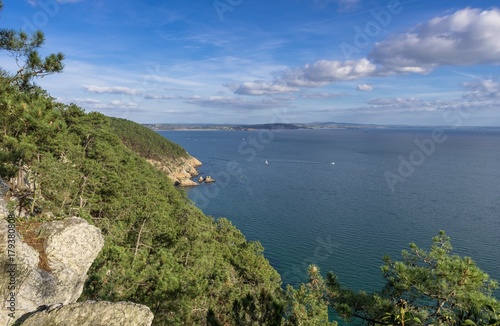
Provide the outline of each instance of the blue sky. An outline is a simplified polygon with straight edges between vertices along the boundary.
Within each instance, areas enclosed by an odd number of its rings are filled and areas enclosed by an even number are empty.
[[[64,103],[76,103],[87,111],[98,111],[107,115],[125,118],[141,123],[255,123],[328,121],[364,123],[424,125],[500,125],[500,7],[493,1],[457,1],[273,0],[206,0],[202,1],[104,0],[4,0],[4,9],[0,14],[0,27],[30,30],[40,28],[47,38],[42,53],[63,52],[66,56],[64,73],[37,80],[53,96]],[[0,66],[9,71],[15,71],[16,65],[6,52],[0,52]]]

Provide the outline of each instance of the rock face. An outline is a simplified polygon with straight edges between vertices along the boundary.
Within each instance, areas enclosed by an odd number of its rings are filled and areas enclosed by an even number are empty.
[[[81,218],[74,217],[59,221],[43,224],[38,228],[39,235],[43,240],[43,253],[38,251],[22,241],[18,232],[10,233],[15,235],[14,261],[16,268],[14,284],[16,293],[15,300],[15,316],[19,317],[25,313],[36,310],[39,306],[57,303],[69,304],[76,301],[81,294],[88,270],[104,244],[104,240],[99,229],[89,224]],[[5,218],[0,216],[0,252],[4,253],[0,263],[6,267],[7,249],[9,229],[9,224]],[[0,324],[6,325],[9,312],[6,301],[1,301],[0,306]],[[0,290],[4,298],[9,295],[8,282],[1,280],[6,274],[2,273],[0,280]],[[45,271],[39,267],[42,255],[48,266]],[[0,211],[1,216],[6,214]]]
[[[43,311],[38,311],[30,314],[22,318],[24,320],[18,325],[29,326],[52,326],[54,325],[63,326],[147,326],[151,325],[154,317],[149,308],[145,306],[126,302],[108,303],[110,302],[93,302],[89,301],[76,303],[65,306],[46,307]]]
[[[189,179],[193,177],[198,175],[197,167],[201,166],[203,164],[198,160],[190,155],[188,158],[179,158],[174,161],[170,162],[163,162],[155,160],[148,160],[148,162],[167,175],[176,185],[183,186],[195,186],[199,184]]]
[[[35,249],[25,242],[31,243],[32,239],[22,239],[17,230],[15,221],[8,218],[5,202],[0,198],[0,266],[0,292],[2,300],[0,304],[0,325],[22,325],[51,326],[56,325],[103,326],[128,325],[151,326],[154,317],[149,308],[143,305],[124,302],[113,303],[107,302],[87,302],[75,303],[81,294],[88,270],[104,244],[104,239],[99,229],[89,224],[83,219],[74,217],[42,224],[36,229],[38,242],[44,243]],[[10,273],[11,264],[15,264],[15,271]],[[14,309],[8,300],[13,297]],[[12,262],[9,258],[10,253],[14,253]],[[9,248],[9,244],[15,246]]]

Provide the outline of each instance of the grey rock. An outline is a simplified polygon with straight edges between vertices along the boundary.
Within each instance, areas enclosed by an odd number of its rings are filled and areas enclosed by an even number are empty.
[[[44,250],[50,271],[43,270],[39,268],[40,257],[37,251],[22,241],[19,233],[15,231],[15,254],[14,261],[16,265],[15,282],[15,316],[18,317],[28,312],[36,310],[39,306],[57,303],[67,304],[75,302],[81,295],[88,270],[104,244],[104,240],[99,229],[91,225],[81,218],[73,217],[64,220],[47,223],[40,226],[39,233],[44,240]],[[0,251],[4,257],[0,257],[0,262],[3,268],[7,268],[8,223],[4,214],[0,211]],[[8,290],[9,282],[9,275],[3,271],[0,275],[0,292],[5,299],[12,290]],[[0,325],[4,325],[11,319],[8,317],[9,311],[6,301],[2,300],[0,304]]]
[[[59,306],[51,310],[48,308],[41,311],[34,312],[22,317],[16,324],[24,326],[126,326],[151,326],[154,317],[149,308],[143,305],[125,302],[112,303],[103,301],[97,302],[87,301],[89,302],[81,302],[63,306]]]

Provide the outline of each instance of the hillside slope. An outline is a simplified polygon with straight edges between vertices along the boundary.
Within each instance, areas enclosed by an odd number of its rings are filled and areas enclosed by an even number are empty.
[[[198,185],[190,179],[198,174],[196,168],[202,165],[200,161],[188,154],[185,149],[146,127],[128,120],[116,118],[110,118],[111,128],[122,141],[125,146],[147,160],[151,164],[164,173],[173,181],[175,185],[188,186]]]
[[[105,237],[105,246],[92,266],[81,300],[131,301],[148,305],[155,315],[154,325],[206,325],[208,320],[217,320],[228,325],[234,312],[244,308],[233,307],[233,302],[247,298],[267,298],[260,303],[270,309],[280,310],[280,305],[272,298],[281,296],[280,277],[264,257],[262,246],[256,242],[250,242],[226,219],[215,220],[206,216],[180,191],[174,187],[170,179],[125,145],[123,139],[133,139],[127,130],[122,130],[116,122],[99,113],[87,113],[73,105],[68,106],[55,102],[40,89],[29,93],[21,92],[0,79],[1,94],[0,99],[0,124],[3,134],[0,140],[0,178],[13,181],[19,174],[26,182],[18,184],[12,181],[9,196],[18,198],[16,211],[20,211],[33,222],[52,220],[74,215],[84,218],[101,229]],[[186,154],[177,148],[167,153],[153,147],[150,155],[170,156],[174,161]],[[147,148],[140,139],[136,144],[127,144],[136,148]]]

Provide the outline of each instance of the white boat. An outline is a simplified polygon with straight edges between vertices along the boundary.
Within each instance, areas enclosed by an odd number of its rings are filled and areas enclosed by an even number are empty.
[[[266,159],[265,164],[269,164],[267,160]]]

